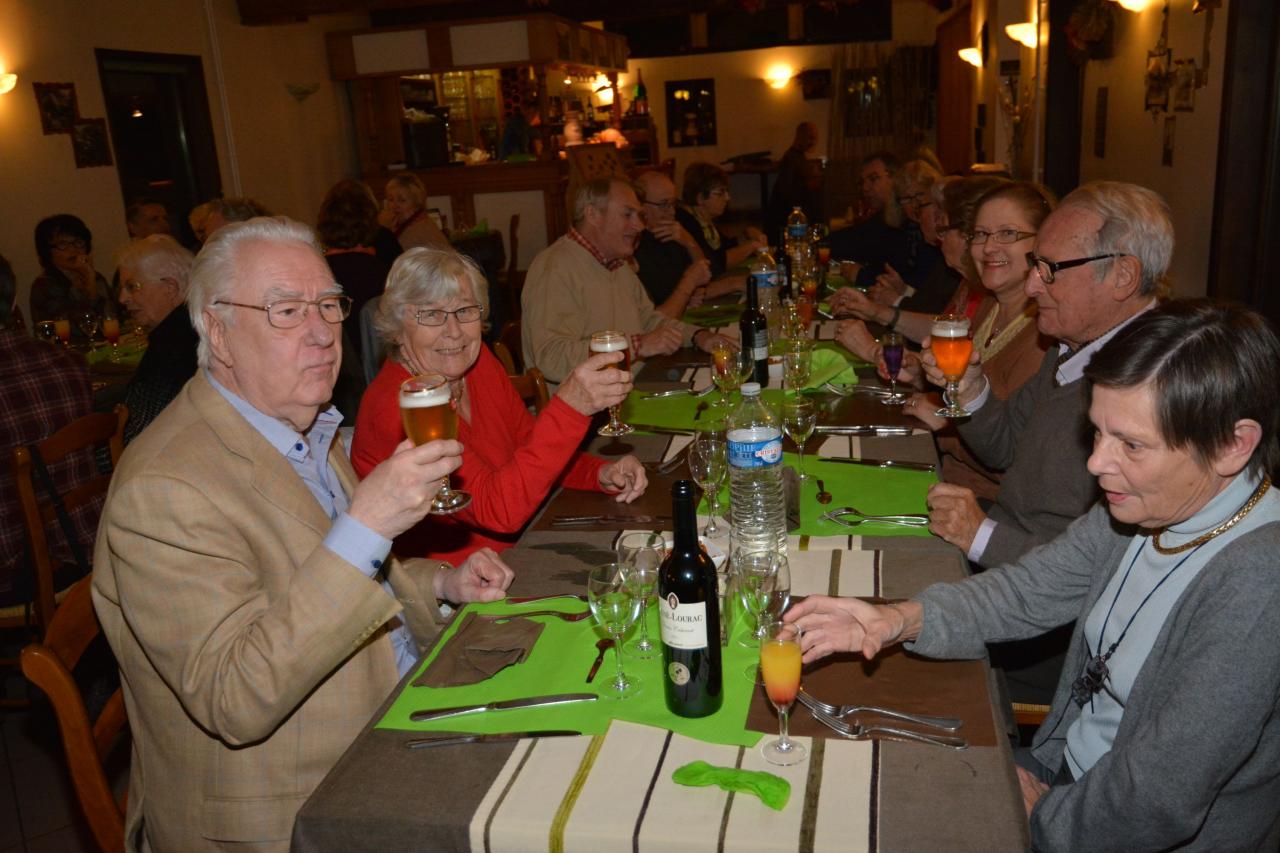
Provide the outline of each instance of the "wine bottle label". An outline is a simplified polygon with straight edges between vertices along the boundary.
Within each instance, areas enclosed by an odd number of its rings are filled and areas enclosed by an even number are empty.
[[[782,447],[781,434],[776,428],[760,427],[761,428],[731,430],[728,435],[728,460],[730,465],[737,468],[762,468],[780,464],[782,457]]]
[[[659,608],[662,642],[670,648],[686,650],[695,650],[707,647],[706,606],[705,602],[681,603],[675,592],[671,592],[662,601]]]
[[[768,335],[766,329],[761,329],[756,331],[750,343],[750,349],[753,360],[760,361],[768,358]]]

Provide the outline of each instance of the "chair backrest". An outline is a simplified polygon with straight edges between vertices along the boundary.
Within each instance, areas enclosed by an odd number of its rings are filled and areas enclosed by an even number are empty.
[[[508,367],[508,374],[513,375],[523,372],[525,366],[523,362],[523,349],[521,323],[518,319],[504,325],[499,334],[498,339],[507,349],[511,357],[511,363]]]
[[[359,320],[363,369],[366,385],[373,382],[381,368],[385,355],[385,347],[373,324],[381,299],[380,295],[368,300],[361,309]]]
[[[520,220],[520,213],[513,213],[510,217],[508,239],[508,263],[503,282],[506,290],[508,315],[517,320],[521,317],[522,307],[521,298],[526,272],[519,269],[519,242],[518,235]]]
[[[508,376],[513,376],[518,374],[515,365],[513,356],[509,348],[500,340],[493,343],[491,348],[496,358],[499,360]]]
[[[57,717],[68,766],[80,806],[100,848],[105,851],[119,851],[124,849],[124,808],[114,798],[104,767],[105,760],[128,727],[121,688],[115,689],[95,722],[90,722],[83,697],[71,673],[89,645],[101,632],[91,601],[91,576],[86,576],[73,585],[49,624],[43,642],[30,643],[20,654],[23,674],[48,696]]]
[[[58,511],[46,489],[34,481],[32,454],[27,447],[14,448],[12,460],[17,496],[31,554],[34,573],[33,594],[35,625],[42,630],[49,625],[55,608],[54,565],[46,533],[48,526],[60,523]],[[117,464],[123,449],[123,436],[129,410],[118,404],[111,413],[94,413],[75,420],[35,446],[46,465],[53,465],[75,452],[104,445],[108,447],[112,471]],[[72,488],[60,496],[68,514],[106,494],[111,476],[110,472],[98,474]],[[87,559],[91,559],[94,542],[79,543]],[[17,627],[17,621],[0,617],[0,626]]]
[[[540,413],[548,404],[550,400],[550,394],[543,374],[536,368],[530,368],[522,374],[509,376],[510,381],[517,392],[527,405],[533,405],[536,412]]]

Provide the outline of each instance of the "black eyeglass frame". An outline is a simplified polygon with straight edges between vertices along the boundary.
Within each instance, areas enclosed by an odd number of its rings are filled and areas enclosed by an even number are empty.
[[[975,229],[968,234],[968,241],[974,245],[985,245],[989,239],[994,239],[997,244],[1004,245],[1011,245],[1030,237],[1036,236],[1038,232],[1026,232],[1015,229],[1006,228],[988,232],[984,229]],[[999,234],[1014,234],[1013,239],[1003,240],[998,237]],[[977,239],[979,232],[986,235],[981,240]]]
[[[1052,284],[1056,279],[1058,272],[1101,260],[1126,257],[1127,253],[1109,253],[1057,262],[1051,261],[1037,255],[1033,252],[1026,252],[1027,265],[1033,269],[1044,284]],[[1044,275],[1047,269],[1048,275]]]

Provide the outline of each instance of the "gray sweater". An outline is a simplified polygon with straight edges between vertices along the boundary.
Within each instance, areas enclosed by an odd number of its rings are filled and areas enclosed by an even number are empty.
[[[1280,838],[1280,717],[1275,713],[1280,684],[1280,521],[1241,536],[1212,558],[1174,606],[1136,679],[1112,749],[1075,783],[1050,789],[1036,805],[1029,825],[1036,850],[1088,851],[1189,850],[1201,851],[1274,850]],[[1033,754],[1053,772],[1061,766],[1066,732],[1080,712],[1070,696],[1070,684],[1082,671],[1087,655],[1080,635],[1084,619],[1115,572],[1135,530],[1112,521],[1104,506],[1097,505],[1056,540],[1029,553],[1018,563],[981,574],[957,584],[932,586],[916,598],[924,604],[923,632],[909,650],[937,658],[979,658],[987,641],[1027,638],[1076,619],[1076,625],[1050,714],[1035,736]]]
[[[1089,396],[1087,380],[1081,379],[1059,388],[1055,384],[1057,347],[1053,347],[1044,355],[1039,372],[1008,399],[1001,401],[992,394],[971,419],[958,427],[962,438],[987,467],[1005,471],[997,499],[987,515],[998,524],[978,562],[987,568],[1013,562],[1032,549],[1059,536],[1071,522],[1085,513],[1098,497],[1096,482],[1085,466],[1092,447],[1092,428],[1087,418]]]

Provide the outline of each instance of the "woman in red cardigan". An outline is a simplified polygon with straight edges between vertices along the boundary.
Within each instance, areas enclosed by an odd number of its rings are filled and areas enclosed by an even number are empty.
[[[430,555],[456,564],[481,546],[500,551],[510,546],[554,486],[617,492],[618,501],[631,502],[648,486],[643,466],[633,455],[612,462],[578,451],[594,413],[623,400],[631,387],[630,376],[623,371],[599,369],[619,359],[617,353],[601,353],[583,362],[562,383],[546,409],[534,419],[516,393],[499,362],[481,341],[481,320],[487,308],[487,284],[479,268],[468,259],[449,251],[420,248],[406,251],[392,267],[374,325],[388,345],[388,359],[366,391],[359,410],[352,450],[352,464],[362,478],[406,441],[399,410],[399,385],[412,375],[433,371],[459,385],[459,439],[465,447],[461,467],[453,473],[451,484],[472,494],[470,506],[452,516],[430,516],[395,540],[395,551],[405,556]]]

